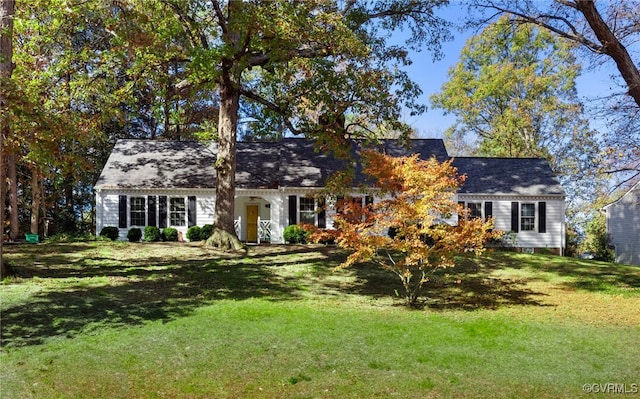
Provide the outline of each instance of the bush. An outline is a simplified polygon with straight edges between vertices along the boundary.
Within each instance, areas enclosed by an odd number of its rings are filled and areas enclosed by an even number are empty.
[[[202,226],[200,233],[200,239],[203,240],[207,240],[212,234],[213,230],[213,226],[209,224],[204,224],[206,225]]]
[[[162,233],[165,241],[178,241],[178,233],[177,229],[169,227],[164,229],[163,229]]]
[[[302,243],[307,243],[307,239],[309,234],[309,232],[302,227],[298,225],[290,225],[285,228],[283,235],[285,242],[293,244]]]
[[[130,243],[131,242],[139,242],[142,237],[142,232],[140,228],[131,228],[128,232],[127,237]]]
[[[201,231],[202,229],[198,226],[192,226],[188,228],[186,236],[189,241],[199,241],[202,239],[201,236]]]
[[[146,226],[144,230],[144,240],[147,242],[155,242],[160,241],[161,237],[161,234],[159,228],[155,226]]]
[[[99,235],[102,236],[107,237],[113,241],[118,239],[119,235],[119,228],[114,226],[107,226],[102,229]]]

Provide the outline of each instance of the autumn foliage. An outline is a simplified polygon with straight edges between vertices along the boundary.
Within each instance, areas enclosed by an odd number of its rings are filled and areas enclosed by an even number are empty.
[[[397,275],[402,282],[407,303],[411,307],[417,306],[422,287],[436,269],[454,266],[454,257],[463,254],[482,254],[485,240],[500,234],[492,231],[493,221],[466,217],[466,211],[453,199],[457,189],[464,181],[466,177],[457,175],[457,171],[450,161],[441,163],[435,159],[421,160],[417,155],[406,157],[392,157],[373,151],[362,151],[363,173],[371,178],[371,193],[382,200],[367,204],[353,198],[342,200],[337,204],[339,211],[335,218],[336,242],[339,246],[353,251],[338,268],[346,268],[357,263],[370,262],[377,264]]]

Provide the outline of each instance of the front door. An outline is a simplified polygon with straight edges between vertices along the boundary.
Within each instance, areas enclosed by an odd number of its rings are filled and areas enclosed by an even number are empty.
[[[247,205],[246,209],[247,213],[247,242],[258,242],[258,205]]]

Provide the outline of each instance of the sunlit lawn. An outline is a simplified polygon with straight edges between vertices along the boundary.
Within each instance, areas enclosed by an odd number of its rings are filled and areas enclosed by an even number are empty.
[[[407,310],[394,292],[402,290],[392,274],[365,266],[333,272],[345,253],[329,246],[252,246],[247,253],[223,254],[191,244],[142,244],[91,242],[7,246],[5,256],[19,275],[0,285],[2,336],[0,398],[451,398],[550,398],[599,397],[582,389],[640,389],[640,268],[549,256],[495,253],[437,274],[428,285],[425,310]]]

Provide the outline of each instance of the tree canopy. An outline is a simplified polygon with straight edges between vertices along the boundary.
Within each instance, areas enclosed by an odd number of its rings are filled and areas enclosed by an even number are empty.
[[[576,92],[576,79],[580,72],[572,44],[532,25],[519,24],[507,17],[502,17],[468,40],[456,65],[450,69],[448,81],[443,84],[441,92],[431,96],[433,104],[456,116],[456,124],[445,133],[450,137],[476,140],[475,154],[483,156],[506,157],[540,157],[548,160],[570,194],[570,203],[594,192],[584,188],[598,178],[596,165],[602,159],[595,133],[591,130]]]
[[[592,0],[558,0],[545,2],[533,1],[483,0],[470,0],[468,4],[481,13],[470,14],[469,21],[473,26],[482,26],[501,16],[506,16],[516,23],[535,25],[559,38],[573,42],[582,50],[583,59],[589,61],[590,68],[610,67],[618,73],[611,76],[611,95],[600,99],[588,99],[593,103],[588,112],[605,120],[606,128],[598,132],[602,139],[601,147],[604,157],[600,163],[602,171],[613,176],[622,183],[636,181],[640,174],[640,75],[637,56],[637,45],[640,32],[638,17],[640,13],[640,3],[636,0],[626,0],[598,3]]]

